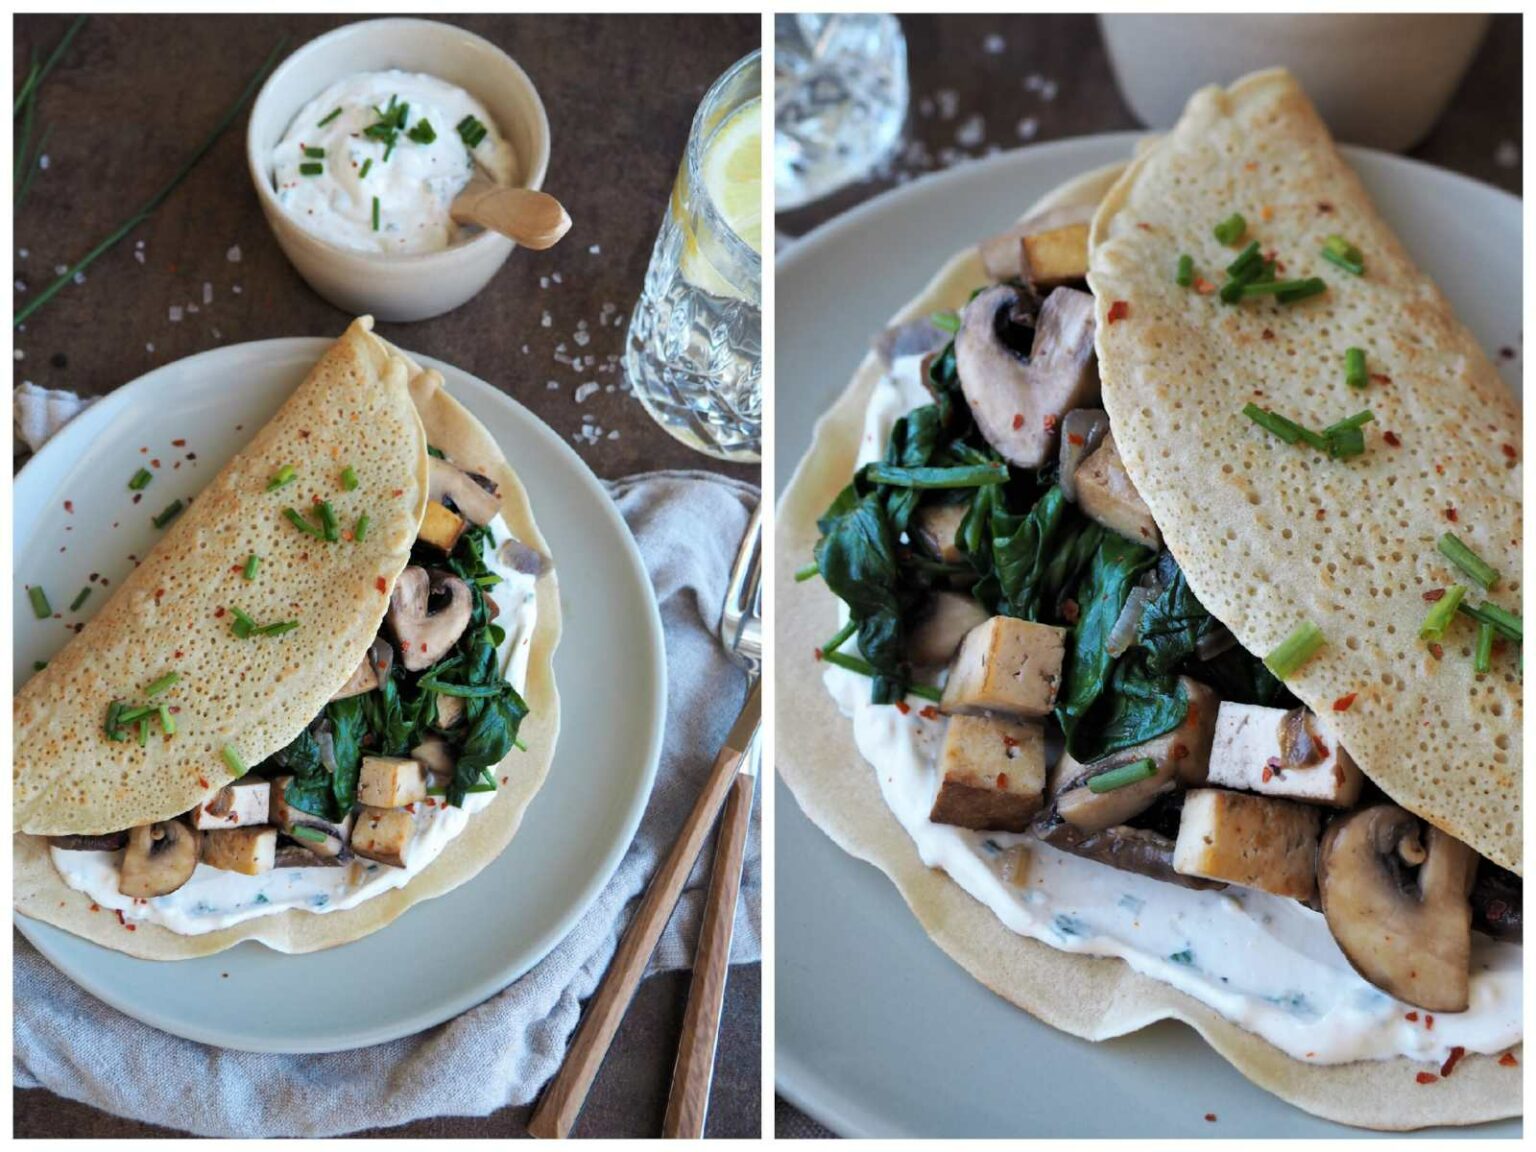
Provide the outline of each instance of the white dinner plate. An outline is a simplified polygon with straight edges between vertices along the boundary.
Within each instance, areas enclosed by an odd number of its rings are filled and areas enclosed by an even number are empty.
[[[1056,1031],[996,996],[970,977],[927,937],[893,885],[877,869],[843,853],[806,818],[782,782],[776,795],[776,1076],[779,1093],[842,1135],[878,1137],[1340,1137],[1366,1133],[1318,1119],[1252,1085],[1187,1027],[1168,1021],[1117,1040],[1095,1044]],[[959,167],[878,197],[791,245],[777,260],[776,447],[781,487],[809,446],[814,423],[846,386],[874,336],[953,254],[1012,223],[1033,201],[1079,174],[1130,158],[1137,134],[1123,133],[1036,146]],[[1522,325],[1521,202],[1467,178],[1382,153],[1346,147],[1347,157],[1418,264],[1430,273],[1518,394],[1521,362],[1500,356],[1502,348],[1518,349]],[[1438,1134],[1517,1136],[1521,1122],[1513,1121]]]
[[[651,791],[662,740],[666,686],[662,633],[654,593],[632,537],[602,485],[572,449],[525,408],[475,377],[426,356],[415,359],[443,373],[449,392],[486,426],[521,479],[558,567],[564,631],[554,662],[561,701],[561,732],[551,770],[508,848],[479,874],[452,892],[416,905],[384,929],[344,946],[305,955],[286,955],[250,941],[209,957],[171,962],[136,960],[18,915],[17,925],[53,964],[96,997],[146,1023],[183,1037],[228,1048],[288,1052],[336,1051],[388,1041],[444,1022],[497,993],[547,955],[602,890],[631,841]],[[282,339],[221,348],[164,366],[109,394],[65,427],[16,477],[13,569],[17,595],[13,666],[18,686],[70,638],[60,620],[36,621],[21,591],[23,583],[44,583],[56,611],[66,608],[94,571],[118,583],[157,538],[150,519],[175,498],[195,495],[271,416],[331,342],[320,339]],[[140,505],[125,484],[146,459],[163,460]],[[66,622],[87,617],[107,599],[99,593]],[[196,461],[185,461],[177,438],[196,448]]]

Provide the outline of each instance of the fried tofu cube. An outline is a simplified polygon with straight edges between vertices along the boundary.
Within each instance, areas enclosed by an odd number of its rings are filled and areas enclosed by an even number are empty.
[[[1354,806],[1364,784],[1363,774],[1322,718],[1304,709],[1290,710],[1222,702],[1217,715],[1208,776],[1209,784],[1344,809]],[[1287,751],[1296,751],[1300,743],[1312,750],[1303,757],[1317,762],[1298,767]]]
[[[1112,432],[1107,434],[1100,446],[1079,465],[1075,478],[1078,504],[1084,513],[1105,527],[1132,541],[1154,549],[1161,549],[1161,535],[1150,511],[1129,479]]]
[[[398,808],[426,799],[426,774],[422,764],[413,759],[377,756],[363,756],[357,786],[358,803],[375,808]]]
[[[989,278],[994,284],[1016,279],[1030,279],[1032,275],[1049,274],[1053,264],[1059,269],[1073,263],[1076,246],[1070,234],[1074,228],[1080,229],[1081,269],[1074,279],[1086,277],[1088,231],[1095,209],[1093,205],[1052,208],[1020,222],[1005,231],[987,238],[978,245],[978,254]],[[1026,238],[1048,237],[1054,233],[1063,233],[1041,245],[1039,267],[1032,267],[1025,245]]]
[[[414,835],[415,823],[413,816],[403,808],[382,808],[364,807],[358,812],[351,840],[352,850],[358,855],[394,867],[404,867],[408,850]]]
[[[418,532],[418,540],[439,549],[446,554],[451,552],[467,527],[467,522],[465,518],[451,511],[438,501],[429,501]]]
[[[222,788],[217,794],[194,809],[194,826],[199,830],[228,829],[267,824],[269,819],[270,799],[270,782],[264,779],[249,778],[234,782]]]
[[[1053,708],[1060,682],[1066,632],[1062,629],[1009,617],[995,616],[968,633],[962,643],[943,692],[940,710],[951,714],[993,711],[1032,718],[1045,717]]]
[[[274,867],[277,848],[278,830],[270,826],[262,826],[203,831],[201,862],[215,868],[255,876],[271,871]]]
[[[1213,788],[1191,790],[1186,794],[1173,859],[1174,870],[1181,874],[1222,881],[1304,901],[1316,894],[1316,863],[1322,816],[1317,808],[1288,801]]]
[[[1043,727],[1036,724],[1019,723],[995,717],[954,716],[948,724],[939,760],[940,784],[930,816],[931,821],[979,830],[1022,832],[1043,805],[1045,775]]]
[[[1083,281],[1087,277],[1089,224],[1082,222],[1025,235],[1021,239],[1021,278],[1032,283],[1040,293],[1067,284]]]

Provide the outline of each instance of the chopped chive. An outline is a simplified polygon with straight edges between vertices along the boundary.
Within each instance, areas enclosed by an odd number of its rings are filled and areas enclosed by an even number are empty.
[[[380,230],[380,199],[376,196],[372,198],[372,230],[376,232]]]
[[[1295,673],[1323,647],[1326,642],[1320,629],[1311,621],[1304,621],[1296,626],[1290,634],[1264,658],[1263,663],[1278,678],[1283,680]]]
[[[834,651],[823,651],[822,657],[823,661],[856,673],[873,678],[875,674],[874,668],[864,660]],[[925,685],[908,685],[907,693],[937,703],[942,699],[942,691],[937,687]]]
[[[387,144],[382,160],[385,164],[388,162],[396,145],[396,139],[391,139]]]
[[[816,578],[820,573],[818,562],[813,562],[797,570],[794,574],[794,578],[797,583],[804,582]]]
[[[294,508],[288,507],[283,510],[284,516],[298,529],[319,539],[326,539],[323,529],[312,524]]]
[[[1454,618],[1465,594],[1466,586],[1459,584],[1454,584],[1433,604],[1422,625],[1419,634],[1421,639],[1429,641],[1439,641]]]
[[[159,717],[163,732],[167,735],[174,735],[176,731],[176,726],[172,715],[168,706],[162,704],[158,709]]]
[[[147,487],[153,478],[153,474],[149,470],[141,468],[134,475],[128,483],[128,488],[133,491],[140,491]]]
[[[1150,778],[1157,774],[1156,763],[1150,756],[1109,770],[1089,778],[1087,785],[1090,791],[1095,794],[1110,792]]]
[[[1330,456],[1339,459],[1353,458],[1364,454],[1365,450],[1364,434],[1359,427],[1349,426],[1327,436],[1327,450]]]
[[[348,465],[341,471],[341,483],[344,490],[349,491],[355,490],[359,485],[359,480],[352,466]]]
[[[249,555],[244,565],[242,572],[243,578],[248,581],[254,580],[258,570],[260,562],[259,556],[253,553]]]
[[[225,744],[221,750],[221,757],[226,765],[235,777],[241,777],[247,773],[248,768],[241,759],[236,749],[231,745]]]
[[[1499,572],[1481,558],[1453,533],[1446,531],[1437,541],[1437,550],[1448,559],[1484,591],[1490,591],[1496,586],[1500,578]]]
[[[1258,281],[1244,284],[1241,290],[1241,297],[1246,298],[1267,294],[1275,294],[1283,304],[1291,302],[1291,298],[1302,299],[1326,290],[1326,283],[1317,277],[1308,279],[1277,281]]]
[[[146,697],[152,698],[163,693],[180,680],[180,673],[173,671],[157,679],[148,685],[144,690]]]
[[[1362,276],[1364,271],[1363,256],[1359,248],[1349,242],[1339,235],[1334,234],[1327,237],[1320,254],[1330,262],[1356,276]]]
[[[953,311],[943,311],[931,314],[930,321],[934,326],[952,334],[956,333],[960,330],[961,322],[957,313]]]
[[[502,581],[502,577],[495,574],[489,574],[475,579],[474,583],[481,587],[493,587]]]
[[[484,139],[488,131],[484,124],[471,114],[463,118],[455,128],[468,148],[473,149]]]
[[[328,837],[321,831],[301,826],[292,826],[288,834],[296,838],[315,843],[324,843]]]
[[[253,635],[266,636],[275,636],[282,635],[297,629],[300,625],[299,621],[291,621],[279,622],[262,626],[254,630]]]
[[[1358,347],[1351,347],[1346,350],[1345,357],[1345,367],[1346,385],[1356,389],[1364,389],[1368,382],[1368,377],[1364,350]]]
[[[138,743],[141,748],[147,745],[149,722],[148,717],[138,720]]]
[[[234,618],[231,625],[231,629],[237,638],[244,639],[248,638],[256,626],[254,620],[237,607],[231,605],[230,612]]]
[[[340,538],[338,523],[329,501],[322,501],[317,507],[325,539],[330,542],[337,542]]]
[[[369,516],[365,514],[358,518],[354,531],[354,537],[357,542],[361,542],[365,540],[366,535],[369,523]]]
[[[307,147],[302,150],[305,157],[312,159],[324,159],[326,155],[326,150],[322,147]]]
[[[1460,612],[1481,623],[1488,623],[1501,634],[1517,642],[1523,642],[1523,625],[1521,617],[1517,616],[1494,603],[1486,601],[1474,606],[1463,601],[1458,608]]]
[[[1248,418],[1288,444],[1294,444],[1301,440],[1306,430],[1296,423],[1281,415],[1261,408],[1251,402],[1244,406],[1243,412]]]
[[[181,499],[177,499],[170,504],[158,515],[152,518],[152,522],[157,529],[163,529],[167,526],[181,514],[185,506]]]
[[[1277,301],[1283,305],[1290,305],[1323,293],[1327,291],[1327,283],[1320,278],[1314,277],[1298,282],[1290,282],[1293,286],[1277,294]]]
[[[318,176],[322,174],[324,170],[323,164],[316,162],[308,162],[299,164],[299,173],[304,176]]]
[[[91,586],[85,586],[72,602],[70,606],[70,611],[77,612],[90,596],[93,590]]]
[[[1232,245],[1239,241],[1246,233],[1248,227],[1245,219],[1239,212],[1232,215],[1218,223],[1213,230],[1214,237],[1223,245]]]
[[[1224,270],[1231,276],[1239,276],[1248,271],[1252,265],[1263,263],[1260,254],[1260,246],[1258,240],[1252,240]]]
[[[269,480],[266,490],[270,492],[282,488],[296,479],[296,469],[291,465],[285,464],[278,469]]]
[[[110,703],[104,727],[104,732],[107,737],[115,741],[119,741],[123,738],[119,728],[119,718],[123,707],[121,702],[115,700]]]
[[[371,169],[372,162],[372,158],[366,158],[359,172],[359,178],[366,178],[366,177]]]
[[[1349,429],[1358,429],[1374,420],[1374,413],[1368,409],[1359,412],[1324,429],[1324,436],[1330,436]]]
[[[336,119],[342,114],[342,107],[338,107],[317,123],[316,127],[324,127]]]
[[[854,635],[857,630],[857,624],[851,618],[834,636],[823,645],[821,649],[823,656],[829,652],[836,652]]]
[[[1474,661],[1474,672],[1481,674],[1485,674],[1491,671],[1491,660],[1492,648],[1495,632],[1493,625],[1484,621],[1479,621],[1477,627],[1477,637]]]
[[[122,706],[117,717],[117,721],[120,726],[134,723],[157,711],[156,705],[130,707]]]
[[[33,586],[27,590],[36,619],[48,619],[52,614],[52,608],[44,589],[40,586]]]
[[[1188,254],[1182,254],[1178,259],[1175,281],[1181,287],[1191,287],[1193,280],[1193,258]]]
[[[35,672],[39,672],[43,670],[47,667],[48,663],[47,661],[38,660],[33,662],[33,667]]]
[[[421,145],[428,145],[436,141],[436,133],[429,121],[424,118],[419,120],[407,133],[409,139]]]

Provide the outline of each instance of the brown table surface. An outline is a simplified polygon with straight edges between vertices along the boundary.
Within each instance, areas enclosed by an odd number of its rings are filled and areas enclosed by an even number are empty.
[[[1142,128],[1116,89],[1095,17],[1078,15],[945,17],[901,16],[907,42],[911,99],[902,142],[889,171],[804,208],[777,216],[779,235],[796,237],[908,179],[1002,148],[1089,134]],[[1521,16],[1497,16],[1467,76],[1431,136],[1409,155],[1476,178],[1518,195],[1521,191]],[[776,1133],[787,1138],[834,1135],[781,1098],[776,1100]],[[1046,101],[1040,85],[1025,86],[1031,75],[1056,84],[1055,97]],[[980,116],[983,131],[965,130],[975,116]]]
[[[539,89],[551,123],[552,153],[545,188],[560,197],[575,223],[565,241],[549,252],[518,251],[482,294],[452,314],[413,325],[380,324],[379,333],[411,350],[445,359],[516,397],[569,440],[589,415],[603,438],[573,446],[601,478],[660,468],[700,468],[757,481],[757,469],[723,465],[699,455],[662,432],[619,384],[623,327],[600,323],[605,303],[625,317],[639,292],[694,110],[712,79],[761,43],[758,15],[694,17],[454,17],[452,21],[491,40],[520,62]],[[290,267],[272,238],[249,184],[242,116],[155,214],[16,333],[15,381],[100,395],[158,366],[224,344],[278,337],[338,335],[351,318],[316,296]],[[198,144],[285,33],[289,51],[347,19],[322,16],[91,17],[41,90],[37,131],[51,127],[47,161],[15,221],[17,308],[151,196]],[[579,1126],[584,1135],[658,1134],[688,985],[686,974],[672,974],[644,984]],[[732,971],[710,1117],[710,1135],[754,1136],[760,1132],[759,978],[756,966]],[[15,1092],[17,1135],[118,1137],[175,1134],[123,1121],[41,1091]],[[389,1130],[389,1136],[504,1136],[523,1133],[527,1109],[509,1109],[485,1119],[443,1118]],[[69,25],[68,17],[17,16],[12,74],[24,77],[33,49],[45,58]],[[596,367],[580,373],[555,358],[596,355]],[[605,387],[579,404],[573,393],[586,380]],[[584,320],[591,339],[579,348],[575,334]]]

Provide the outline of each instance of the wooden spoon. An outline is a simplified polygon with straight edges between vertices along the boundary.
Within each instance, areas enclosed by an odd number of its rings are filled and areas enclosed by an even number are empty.
[[[569,231],[572,221],[558,200],[544,192],[500,185],[478,172],[450,205],[451,219],[460,224],[471,224],[503,234],[525,247],[541,251],[552,247]]]

